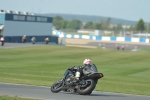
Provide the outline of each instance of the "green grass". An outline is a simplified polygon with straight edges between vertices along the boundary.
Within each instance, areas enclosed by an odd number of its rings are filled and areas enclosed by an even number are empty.
[[[13,97],[9,96],[0,96],[0,100],[39,100],[41,99],[37,99],[27,98],[22,98],[17,96]]]
[[[97,48],[99,49],[81,48],[74,47],[54,46],[41,46],[37,47],[28,47],[8,49],[0,49],[0,81],[3,82],[11,83],[24,84],[42,86],[51,86],[54,82],[63,77],[63,75],[66,69],[74,65],[81,65],[83,60],[86,58],[91,58],[94,64],[96,64],[98,68],[99,72],[101,72],[104,74],[104,78],[100,79],[95,89],[97,91],[113,92],[122,93],[134,94],[145,95],[149,95],[150,97],[150,51],[148,50],[144,50],[135,52],[129,51],[125,51],[109,50],[103,49]]]

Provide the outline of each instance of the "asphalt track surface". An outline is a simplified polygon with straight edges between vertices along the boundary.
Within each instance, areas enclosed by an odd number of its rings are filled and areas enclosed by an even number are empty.
[[[122,50],[122,47],[124,47],[124,50],[129,50],[131,51],[143,49],[150,50],[150,43],[134,43],[120,42],[121,43],[113,42],[105,42],[99,41],[101,42],[90,42],[82,44],[74,43],[75,44],[69,43],[67,43],[66,46],[80,46],[92,48],[93,47],[97,48],[98,47],[102,47],[104,49],[108,49],[117,50],[117,46],[121,47],[120,48],[119,50]],[[37,46],[43,46],[47,44],[34,44],[34,45],[30,43],[24,43],[26,44],[20,43],[5,43],[4,46],[0,46],[0,48],[18,48],[22,47]]]
[[[34,86],[24,85],[14,84],[0,83],[0,95],[4,95],[15,96],[29,98],[33,98],[45,100],[150,100],[150,97],[148,96],[133,95],[125,94],[110,93],[104,92],[106,93],[102,92],[98,92],[94,91],[91,95],[80,95],[76,93],[62,92],[64,91],[57,93],[53,93],[50,91],[50,87],[42,87]]]
[[[36,46],[41,46],[45,44],[36,44],[34,45],[30,43],[5,43],[4,46],[1,46],[0,44],[0,48],[7,48],[5,49],[10,48],[18,48],[23,47]]]
[[[119,50],[130,50],[131,51],[136,49],[137,50],[145,49],[146,50],[150,50],[150,44],[148,43],[149,44],[141,43],[133,43],[119,42],[121,43],[113,42],[88,42],[90,43],[82,44],[73,44],[69,43],[67,44],[72,46],[73,45],[81,46],[85,46],[89,47],[87,46],[92,47],[102,47],[104,49],[118,50],[117,48],[119,45]]]
[[[34,86],[20,85],[10,84],[0,83],[0,95],[18,96],[20,97],[31,98],[36,98],[46,100],[150,100],[150,97],[148,96],[128,95],[126,94],[108,93],[104,92],[99,92],[93,91],[91,95],[79,95],[76,93],[61,92],[57,93],[53,93],[50,91],[50,87],[42,87]],[[150,45],[148,44],[142,44],[138,43],[134,44],[130,43],[119,43],[113,42],[115,43],[110,42],[106,42],[102,41],[104,42],[90,42],[83,44],[77,44],[68,43],[67,45],[83,46],[96,47],[100,46],[101,47],[105,49],[116,49],[116,45],[119,45],[120,47],[124,46],[125,48],[125,50],[134,50],[136,45],[136,49],[149,49],[150,51]],[[5,49],[10,48],[18,48],[22,47],[37,46],[42,46],[46,44],[35,44],[35,45],[28,43],[22,44],[24,43],[5,43],[4,46],[0,46],[0,49],[5,48]]]

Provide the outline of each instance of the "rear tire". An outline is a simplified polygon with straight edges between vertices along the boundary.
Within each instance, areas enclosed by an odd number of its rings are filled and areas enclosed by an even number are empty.
[[[51,88],[51,92],[55,93],[59,93],[57,92],[61,91],[61,89],[64,85],[64,80],[60,79],[62,80],[59,80],[52,85]]]
[[[92,91],[87,94],[88,95],[89,95],[93,92]]]
[[[89,80],[86,80],[86,85],[84,86],[80,85],[82,86],[78,86],[77,92],[79,93],[77,94],[84,95],[90,95],[95,88],[96,84],[96,81],[95,81],[91,79],[87,79]]]

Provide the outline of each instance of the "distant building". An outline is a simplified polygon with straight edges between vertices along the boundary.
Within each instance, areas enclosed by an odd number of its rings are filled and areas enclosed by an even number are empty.
[[[35,15],[32,13],[24,12],[12,11],[6,10],[8,11],[0,10],[0,36],[4,36],[6,42],[10,42],[21,43],[22,41],[22,36],[25,35],[26,35],[26,42],[31,42],[31,38],[34,37],[35,37],[37,42],[45,42],[43,41],[45,37],[49,37],[51,41],[49,42],[53,42],[57,44],[58,44],[58,37],[56,36],[52,36],[52,22],[53,18],[52,17],[42,16]]]
[[[52,17],[38,16],[33,15],[35,14],[24,12],[20,12],[8,11],[0,10],[0,34],[6,37],[7,36],[24,36],[22,35],[31,36],[50,36],[52,33]]]

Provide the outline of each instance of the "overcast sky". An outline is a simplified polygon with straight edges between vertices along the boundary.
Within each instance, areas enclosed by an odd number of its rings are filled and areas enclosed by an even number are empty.
[[[111,17],[129,20],[136,21],[137,21],[141,18],[146,22],[150,22],[150,0],[0,0],[0,9],[7,10],[23,11],[37,13],[58,13],[69,14],[88,15],[96,15],[100,16]]]

